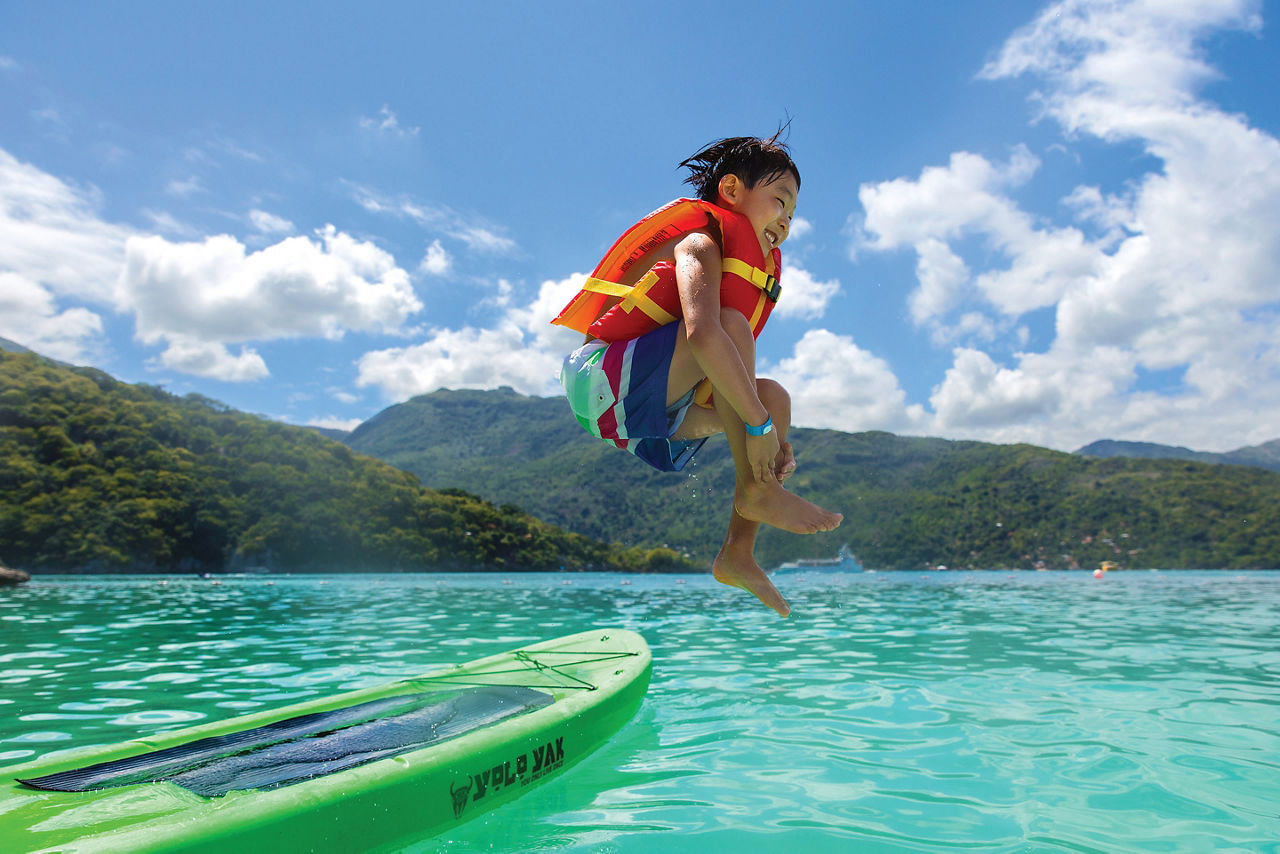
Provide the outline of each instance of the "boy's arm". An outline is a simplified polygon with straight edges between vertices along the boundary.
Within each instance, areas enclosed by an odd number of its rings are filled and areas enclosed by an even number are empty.
[[[719,396],[733,409],[744,424],[764,424],[771,415],[759,399],[753,378],[754,365],[747,366],[721,322],[720,284],[721,252],[715,240],[705,232],[692,232],[678,242],[674,249],[676,277],[689,347],[694,357]],[[748,459],[758,482],[773,476],[772,466],[779,449],[776,433],[771,432],[762,436],[746,435]]]

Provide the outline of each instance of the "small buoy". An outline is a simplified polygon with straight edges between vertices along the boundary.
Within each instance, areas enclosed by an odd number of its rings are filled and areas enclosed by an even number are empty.
[[[1105,574],[1103,570],[1099,568],[1094,570],[1093,575],[1094,578],[1099,579],[1103,578]]]

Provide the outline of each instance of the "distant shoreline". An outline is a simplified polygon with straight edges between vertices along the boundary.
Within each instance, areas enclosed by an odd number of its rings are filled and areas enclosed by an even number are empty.
[[[228,579],[267,580],[328,576],[400,576],[421,575],[444,576],[477,575],[527,576],[538,575],[568,576],[593,574],[654,577],[661,576],[709,576],[711,570],[646,571],[607,569],[516,570],[508,569],[438,569],[384,570],[314,569],[260,572],[224,571],[202,573],[169,571],[109,571],[75,570],[42,571],[29,573],[32,582],[50,578],[86,577],[155,578],[210,580]],[[814,576],[853,576],[881,574],[921,574],[943,576],[967,573],[1070,574],[1091,575],[1095,568],[1060,568],[1044,569],[1022,568],[951,568],[944,570],[914,569],[895,569],[848,571],[813,568],[786,571],[787,579]],[[1280,567],[1240,569],[1224,568],[1177,568],[1155,567],[1122,569],[1109,572],[1108,577],[1154,572],[1183,573],[1257,573],[1280,572]]]

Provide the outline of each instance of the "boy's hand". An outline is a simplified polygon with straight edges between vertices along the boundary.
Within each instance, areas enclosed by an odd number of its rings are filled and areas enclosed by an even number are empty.
[[[777,479],[775,467],[780,448],[776,431],[772,431],[760,436],[746,434],[746,449],[748,460],[754,479],[761,483]]]

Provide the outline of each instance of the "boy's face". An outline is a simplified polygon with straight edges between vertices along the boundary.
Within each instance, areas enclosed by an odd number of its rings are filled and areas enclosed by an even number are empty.
[[[770,181],[764,179],[749,189],[737,175],[727,175],[720,181],[720,196],[723,206],[747,217],[759,239],[763,254],[767,256],[774,247],[778,246],[787,238],[795,211],[798,194],[798,187],[794,175],[788,171]]]

